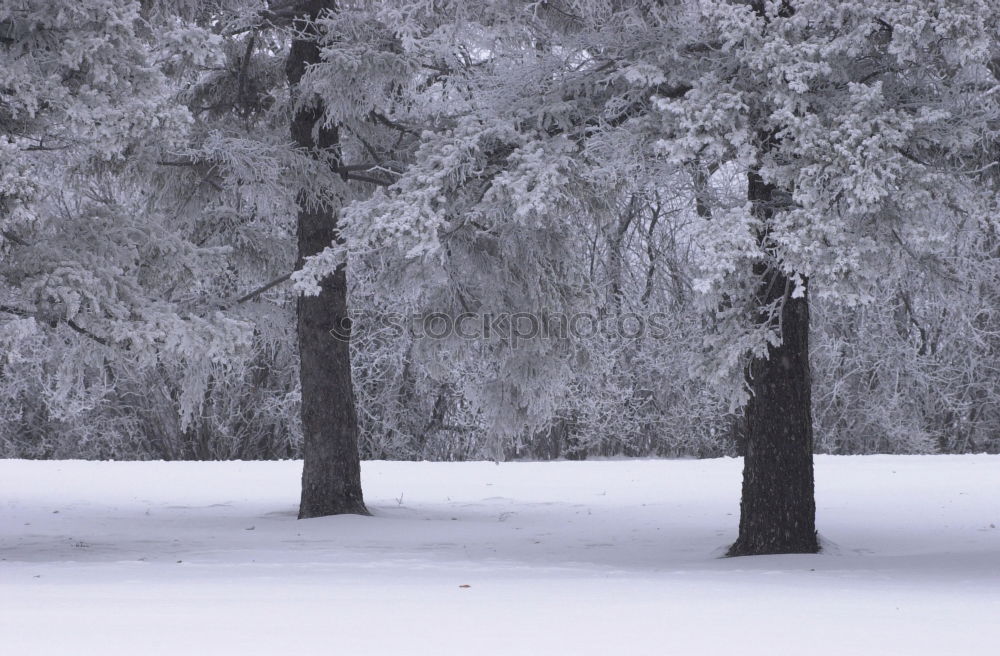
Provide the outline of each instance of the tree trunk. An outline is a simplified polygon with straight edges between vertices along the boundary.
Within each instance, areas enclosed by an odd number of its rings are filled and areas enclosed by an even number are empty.
[[[763,309],[773,302],[780,302],[781,346],[768,348],[768,357],[752,359],[747,374],[753,397],[746,410],[748,423],[741,506],[739,537],[729,550],[731,556],[783,553],[814,553],[819,550],[816,531],[812,449],[811,384],[808,346],[809,312],[807,295],[792,298],[792,285],[782,271],[759,262],[753,271],[760,280],[757,295],[758,307],[762,308],[758,321],[773,321]],[[775,188],[764,183],[757,172],[750,172],[748,195],[754,211],[766,226],[774,211]],[[759,239],[768,240],[766,229]]]
[[[321,294],[314,296],[300,296],[297,302],[297,334],[300,359],[301,409],[304,461],[299,519],[346,513],[368,514],[362,496],[358,447],[358,428],[351,372],[349,342],[343,331],[337,330],[341,338],[334,337],[333,330],[347,325],[347,283],[345,270],[343,266],[320,282]],[[297,234],[299,267],[306,257],[319,253],[337,239],[336,212],[333,207],[311,207],[302,199],[297,218]],[[334,126],[325,128],[321,126],[323,110],[318,102],[294,114],[291,123],[291,135],[295,145],[315,151],[338,152],[340,131]],[[312,40],[293,40],[286,65],[286,74],[293,91],[309,64],[320,62],[319,47]],[[332,8],[333,2],[315,1],[303,4],[302,28],[308,35],[312,30],[305,19],[315,18],[322,9]]]

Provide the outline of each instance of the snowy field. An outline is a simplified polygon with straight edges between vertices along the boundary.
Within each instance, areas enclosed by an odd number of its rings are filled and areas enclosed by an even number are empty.
[[[449,655],[574,654],[824,654],[997,654],[1000,628],[1000,456],[878,456],[817,458],[818,521],[826,548],[822,555],[719,558],[737,532],[740,460],[624,461],[532,463],[363,463],[365,490],[373,516],[295,520],[300,463],[127,463],[0,461],[0,652],[6,656],[115,654]]]

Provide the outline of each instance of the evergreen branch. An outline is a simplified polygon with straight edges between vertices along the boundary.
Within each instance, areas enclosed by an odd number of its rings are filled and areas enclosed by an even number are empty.
[[[87,337],[96,342],[105,346],[110,346],[111,342],[109,339],[99,336],[80,326],[72,320],[67,319],[63,321],[70,328],[79,334]]]
[[[0,235],[1,235],[7,240],[17,245],[26,247],[30,245],[16,235],[8,231],[4,230],[5,231],[0,231]]]
[[[232,304],[240,304],[254,299],[269,290],[289,280],[294,272],[291,272],[274,279],[262,286],[247,293],[235,300]]]
[[[75,332],[88,338],[104,346],[111,346],[112,342],[108,338],[97,335],[70,319],[49,319],[45,322],[54,327],[60,320]],[[4,305],[0,305],[0,312],[4,312],[8,314],[25,318],[34,318],[38,319],[37,315],[22,309]]]
[[[159,160],[155,163],[160,166],[179,167],[194,167],[202,163],[198,161],[194,160],[179,160],[175,161],[165,160]]]
[[[420,132],[415,129],[392,120],[380,113],[372,109],[369,114],[376,122],[388,127],[404,133],[419,136]]]
[[[351,180],[373,184],[379,186],[387,187],[394,183],[388,181],[379,179],[374,177],[358,173],[341,172],[341,176],[346,180]]]

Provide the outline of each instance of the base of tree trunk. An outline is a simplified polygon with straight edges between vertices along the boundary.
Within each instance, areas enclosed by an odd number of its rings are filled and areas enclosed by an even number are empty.
[[[740,540],[732,544],[726,553],[726,557],[784,554],[813,554],[821,552],[817,535],[815,534],[810,538],[802,538],[797,541],[784,539],[780,536],[774,536],[770,539],[764,539],[757,543],[744,542]]]
[[[367,516],[371,514],[366,507],[362,498],[346,498],[337,491],[332,494],[327,490],[314,487],[307,489],[304,481],[301,501],[299,510],[298,519],[308,519],[333,515],[350,514]]]

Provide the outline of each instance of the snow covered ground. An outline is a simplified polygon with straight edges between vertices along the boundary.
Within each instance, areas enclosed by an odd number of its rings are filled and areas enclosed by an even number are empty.
[[[823,555],[719,558],[737,532],[740,460],[624,461],[529,463],[364,463],[365,492],[374,516],[295,520],[300,463],[139,463],[0,461],[0,652],[6,656],[194,654],[366,655],[717,654],[997,654],[1000,631],[1000,456],[818,457],[817,461],[818,522],[827,548]]]

